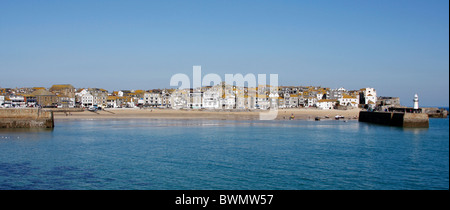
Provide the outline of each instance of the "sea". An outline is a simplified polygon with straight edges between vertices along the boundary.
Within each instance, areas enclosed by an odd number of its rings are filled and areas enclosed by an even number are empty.
[[[383,126],[359,122],[354,120],[347,121],[337,120],[308,121],[304,120],[281,121],[178,120],[136,119],[106,120],[56,120],[54,130],[30,129],[0,130],[0,190],[449,190],[449,118],[443,119],[430,119],[430,128],[418,129]]]

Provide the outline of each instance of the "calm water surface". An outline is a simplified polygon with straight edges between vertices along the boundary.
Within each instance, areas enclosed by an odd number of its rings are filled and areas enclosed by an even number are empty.
[[[0,130],[0,189],[183,189],[250,189],[263,190],[292,189],[296,190],[315,189],[449,189],[449,123],[448,119],[430,119],[430,129],[407,129],[374,125],[352,121],[347,122],[339,121],[264,121],[158,120],[81,120],[57,121],[55,130]]]

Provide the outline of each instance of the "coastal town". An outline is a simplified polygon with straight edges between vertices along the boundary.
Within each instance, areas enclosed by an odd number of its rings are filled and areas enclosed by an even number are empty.
[[[400,101],[399,97],[377,97],[376,89],[368,87],[357,90],[347,90],[343,88],[332,89],[327,87],[313,86],[286,86],[272,87],[268,85],[253,87],[237,87],[223,83],[218,85],[198,88],[182,89],[123,90],[114,91],[110,92],[101,88],[77,88],[69,84],[57,84],[47,88],[43,87],[21,88],[0,88],[0,108],[24,108],[28,107],[51,108],[81,108],[93,111],[110,108],[147,108],[170,109],[197,109],[220,110],[261,110],[297,108],[336,109],[345,110],[357,108],[372,109],[385,109],[389,107],[400,107]]]
[[[44,87],[22,88],[0,88],[0,127],[6,128],[29,127],[36,127],[54,128],[54,119],[191,119],[240,120],[310,120],[319,121],[323,119],[350,120],[402,127],[429,127],[429,117],[447,118],[448,110],[436,108],[427,108],[419,107],[419,97],[415,94],[413,107],[405,107],[401,105],[398,97],[377,96],[375,88],[368,87],[357,90],[348,90],[344,88],[333,89],[319,86],[282,86],[260,85],[256,87],[243,87],[231,85],[222,82],[217,85],[183,89],[121,90],[111,92],[101,88],[77,88],[69,84],[59,84],[53,85],[48,89]]]

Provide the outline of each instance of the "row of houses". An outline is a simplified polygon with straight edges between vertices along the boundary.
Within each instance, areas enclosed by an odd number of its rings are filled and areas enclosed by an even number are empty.
[[[168,95],[149,94],[154,98],[166,98],[167,104],[156,103],[157,107],[161,106],[165,108],[182,109],[261,109],[265,110],[273,108],[287,108],[310,107],[316,107],[322,109],[332,109],[336,107],[355,108],[359,106],[374,107],[377,101],[376,90],[372,88],[365,88],[358,90],[347,91],[343,88],[335,89],[316,87],[291,87],[286,86],[274,88],[269,86],[261,86],[254,88],[250,88],[236,87],[222,84],[211,87],[205,87],[194,89],[187,89],[171,91]]]
[[[375,88],[365,88],[358,90],[347,90],[343,88],[335,89],[311,86],[288,86],[272,87],[268,85],[253,87],[239,87],[223,84],[192,89],[158,89],[143,91],[145,90],[128,90],[114,91],[110,94],[107,90],[100,88],[85,88],[77,89],[70,85],[54,85],[49,89],[37,87],[38,88],[0,89],[0,107],[57,107],[61,108],[84,107],[123,108],[144,107],[181,109],[260,109],[264,110],[276,108],[316,107],[322,109],[332,109],[338,107],[353,108],[364,106],[370,106],[374,107],[377,103],[377,96]]]
[[[63,89],[57,89],[61,85],[56,85],[51,88],[47,90],[47,89],[43,87],[25,88],[17,88],[13,89],[9,88],[0,88],[0,107],[4,108],[13,107],[74,107],[75,100],[72,93],[72,95],[68,92],[64,92],[70,89],[73,91],[74,89],[70,84],[71,88]]]

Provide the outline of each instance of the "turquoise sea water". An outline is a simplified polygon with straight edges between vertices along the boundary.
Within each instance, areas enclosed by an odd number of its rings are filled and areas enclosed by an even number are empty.
[[[355,121],[227,121],[197,120],[79,120],[57,121],[54,130],[0,130],[0,189],[137,189],[176,190],[195,189],[244,190],[248,189],[265,190],[292,189],[297,190],[318,189],[449,189],[449,123],[448,119],[430,119],[430,129],[408,129],[368,124]]]

